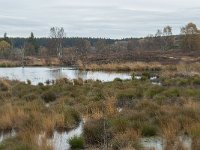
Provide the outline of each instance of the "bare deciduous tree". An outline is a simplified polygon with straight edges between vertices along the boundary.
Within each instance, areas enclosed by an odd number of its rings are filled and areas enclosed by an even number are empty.
[[[172,27],[170,26],[166,26],[165,28],[164,26],[163,32],[163,36],[172,36]]]
[[[78,52],[77,52],[79,56],[79,62],[80,60],[82,64],[84,69],[85,69],[85,67],[87,63],[88,55],[88,54],[89,49],[90,51],[91,45],[90,41],[82,39],[80,39],[77,44],[76,47]]]
[[[182,48],[186,50],[195,50],[200,49],[200,29],[199,31],[196,25],[197,24],[192,23],[188,23],[185,27],[181,28],[181,33],[182,37],[180,38],[182,38],[181,43]]]
[[[170,26],[166,26],[165,28],[164,26],[163,32],[164,46],[164,50],[167,50],[172,48],[175,42],[175,40],[173,36],[171,35],[173,35],[172,31],[172,27]]]
[[[52,27],[50,30],[50,36],[53,42],[54,46],[56,50],[56,55],[57,53],[58,58],[62,60],[63,56],[63,39],[64,39],[66,35],[63,27],[59,28],[60,27]]]

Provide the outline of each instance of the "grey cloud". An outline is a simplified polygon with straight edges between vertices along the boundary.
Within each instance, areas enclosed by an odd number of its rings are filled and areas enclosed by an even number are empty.
[[[198,24],[200,23],[199,17],[200,13],[200,2],[197,0],[170,0],[166,1],[154,0],[83,0],[73,0],[73,2],[68,0],[19,0],[15,1],[11,0],[1,0],[5,6],[0,5],[0,9],[1,13],[0,18],[0,34],[3,35],[3,32],[7,32],[14,36],[28,36],[32,30],[35,32],[36,36],[48,36],[50,26],[64,26],[68,36],[101,37],[119,38],[135,36],[138,37],[147,35],[155,32],[158,28],[162,28],[166,25],[172,25],[175,33],[179,33],[180,27],[191,21],[192,21]]]

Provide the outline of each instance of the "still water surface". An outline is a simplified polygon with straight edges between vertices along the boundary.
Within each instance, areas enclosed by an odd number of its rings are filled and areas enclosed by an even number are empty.
[[[38,67],[28,67],[24,68],[20,67],[16,67],[14,68],[0,68],[0,78],[6,78],[10,80],[14,80],[25,81],[30,80],[33,85],[35,85],[41,82],[41,83],[45,83],[48,80],[54,80],[62,78],[67,78],[71,80],[74,79],[82,78],[84,80],[90,80],[88,79],[95,80],[99,80],[103,82],[113,81],[115,78],[126,79],[131,79],[131,77],[130,73],[118,73],[114,72],[94,71],[82,71],[72,68],[67,67],[59,68]]]

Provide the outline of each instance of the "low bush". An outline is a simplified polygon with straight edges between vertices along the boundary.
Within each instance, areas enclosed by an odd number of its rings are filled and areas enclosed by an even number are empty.
[[[144,81],[150,79],[151,76],[149,72],[143,72],[141,76],[141,80]]]
[[[151,76],[149,72],[143,72],[142,75],[142,77],[144,77],[148,79],[150,79]]]
[[[135,96],[134,93],[130,92],[131,93],[127,92],[125,93],[119,93],[117,96],[117,106],[120,107],[130,107],[134,105],[134,100]]]
[[[197,77],[193,79],[193,84],[196,85],[200,85],[200,78],[198,77]]]
[[[23,97],[26,101],[31,101],[39,98],[38,97],[36,94],[32,93],[28,94]]]
[[[182,92],[182,96],[183,95],[186,97],[194,98],[195,99],[200,100],[200,89],[196,88],[198,89],[184,89],[184,92]]]
[[[176,88],[170,88],[164,91],[164,95],[169,98],[175,98],[180,96],[180,91]]]
[[[82,136],[78,137],[79,136],[75,136],[71,138],[70,137],[69,142],[70,146],[72,150],[75,149],[84,149],[84,138]]]
[[[8,91],[9,87],[8,83],[5,82],[7,81],[0,81],[0,91]]]
[[[112,126],[113,128],[115,133],[123,133],[127,130],[128,126],[128,120],[126,120],[122,118],[120,118],[112,120]]]
[[[38,86],[42,87],[43,85],[44,87],[44,84],[40,82],[39,84],[38,82]]]
[[[129,140],[125,139],[124,138],[122,135],[117,137],[112,141],[112,149],[115,150],[120,150],[127,147],[128,145],[128,141]]]
[[[103,120],[95,120],[87,122],[84,126],[84,137],[87,144],[96,145],[101,145],[103,143],[104,139],[104,133]]]
[[[79,123],[81,121],[81,117],[79,113],[73,109],[71,109],[71,114],[76,123]]]
[[[123,80],[119,78],[115,78],[114,81],[117,82],[122,82]]]
[[[31,81],[29,80],[27,80],[27,84],[31,85]]]
[[[85,82],[81,79],[74,79],[73,81],[75,86],[76,85],[82,86],[84,83]]]
[[[195,123],[197,124],[192,124],[190,128],[189,129],[190,136],[193,138],[200,138],[200,123]]]
[[[179,78],[177,81],[177,85],[180,86],[185,86],[189,84],[189,81],[188,80],[183,78]]]
[[[56,124],[55,128],[60,131],[63,131],[71,129],[76,127],[80,121],[81,119],[79,113],[72,108],[67,106],[64,104],[58,104],[60,105],[52,106],[51,110],[53,111],[52,113],[54,114],[55,112],[56,116],[56,120],[55,118]]]
[[[144,127],[143,125],[141,132],[142,136],[147,137],[149,137],[156,136],[157,132],[157,130],[154,126],[150,125],[145,125]]]
[[[120,107],[129,107],[133,106],[136,101],[136,99],[141,98],[143,96],[143,92],[144,91],[140,90],[140,88],[136,88],[138,89],[129,89],[120,91],[117,95],[117,106]]]
[[[160,86],[153,86],[147,90],[145,94],[147,98],[152,98],[160,93],[164,91],[164,88]]]
[[[38,145],[38,143],[36,142],[31,142],[25,141],[28,139],[24,139],[21,137],[17,136],[17,137],[9,139],[8,139],[2,143],[0,145],[0,150],[51,150],[54,148],[46,142],[42,143],[42,145]],[[35,137],[31,134],[33,133],[28,133],[34,137],[31,138],[33,138]]]
[[[104,99],[104,95],[102,89],[96,88],[92,89],[90,92],[89,90],[87,97],[88,95],[89,100],[95,101],[99,101]]]
[[[46,91],[48,92],[44,92],[41,97],[42,97],[42,98],[46,103],[55,101],[56,99],[56,94],[52,91]]]
[[[45,84],[46,82],[46,85],[50,85],[51,81],[50,80],[46,80]]]

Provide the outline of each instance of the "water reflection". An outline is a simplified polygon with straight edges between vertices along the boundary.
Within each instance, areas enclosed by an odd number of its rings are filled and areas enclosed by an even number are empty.
[[[85,123],[81,122],[80,123],[77,128],[73,129],[68,132],[61,132],[55,131],[54,130],[53,135],[52,137],[47,139],[47,143],[52,146],[54,150],[68,150],[70,149],[69,140],[75,136],[80,137],[82,135],[83,131],[83,124]],[[45,139],[46,135],[47,134],[43,133],[38,136],[38,144],[41,145],[42,145],[43,139]]]
[[[145,150],[165,150],[166,148],[166,140],[160,137],[153,137],[151,138],[142,138],[141,140],[141,144]],[[184,150],[192,150],[192,138],[188,136],[184,135],[183,136],[179,136],[178,135],[177,140],[174,141],[175,145],[173,146],[178,146],[176,145],[181,144],[181,146],[182,146]]]
[[[78,80],[78,78],[86,79],[87,77],[87,71],[83,71],[75,70],[75,76]]]
[[[164,150],[165,148],[165,144],[164,146],[165,141],[161,138],[157,137],[152,137],[154,138],[143,138],[141,139],[141,143],[144,148],[144,149],[149,150]]]
[[[5,140],[12,137],[16,136],[16,131],[13,129],[9,131],[1,131],[0,134],[0,143],[1,143]]]
[[[90,80],[88,79],[95,80],[99,80],[105,82],[109,81],[113,81],[115,78],[126,79],[131,79],[130,73],[116,73],[112,72],[94,71],[95,72],[89,71],[80,71],[73,68],[63,67],[65,68],[58,68],[38,67],[26,67],[24,68],[18,67],[14,68],[0,68],[0,78],[6,78],[10,80],[16,80],[25,81],[29,80],[35,85],[41,82],[44,83],[48,80],[55,80],[61,78],[67,78],[71,80],[74,79],[82,78],[84,80]]]
[[[62,76],[62,69],[60,68],[57,68],[53,69],[49,69],[49,73],[51,77],[52,76],[54,78],[61,78]]]
[[[81,122],[77,128],[72,130],[68,132],[64,132],[60,133],[56,131],[55,131],[52,139],[50,140],[54,147],[54,150],[66,150],[70,149],[69,140],[69,139],[74,137],[75,136],[79,136],[77,137],[81,136],[81,135],[83,132],[83,122]]]

